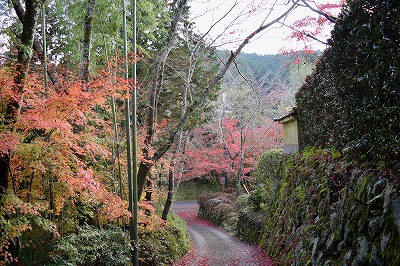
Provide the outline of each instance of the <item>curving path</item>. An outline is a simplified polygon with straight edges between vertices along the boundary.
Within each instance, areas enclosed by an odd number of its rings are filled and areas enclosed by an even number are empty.
[[[187,222],[187,229],[191,237],[192,246],[190,251],[178,262],[173,266],[195,266],[227,266],[271,266],[273,264],[267,254],[258,247],[241,241],[230,235],[220,228],[205,220],[198,217],[197,214],[199,208],[197,202],[178,202],[173,204],[173,211]]]

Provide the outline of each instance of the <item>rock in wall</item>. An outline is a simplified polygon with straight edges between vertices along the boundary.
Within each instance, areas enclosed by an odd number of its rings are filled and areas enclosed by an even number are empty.
[[[272,196],[268,198],[264,214],[262,233],[258,239],[247,239],[255,242],[265,249],[278,265],[400,265],[400,198],[399,194],[400,178],[397,172],[386,172],[355,166],[353,162],[348,162],[326,151],[310,150],[288,158],[284,173],[273,190]],[[242,213],[239,217],[238,226],[238,235],[246,239],[245,227],[252,226],[251,215]]]

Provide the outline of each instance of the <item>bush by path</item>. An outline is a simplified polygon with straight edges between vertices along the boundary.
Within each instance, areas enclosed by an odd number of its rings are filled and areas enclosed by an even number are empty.
[[[198,216],[212,222],[217,225],[221,226],[231,234],[236,236],[237,227],[237,223],[239,215],[239,211],[246,207],[247,203],[248,195],[242,195],[236,198],[236,192],[233,191],[229,193],[220,192],[205,194],[200,195],[198,200],[199,208]]]

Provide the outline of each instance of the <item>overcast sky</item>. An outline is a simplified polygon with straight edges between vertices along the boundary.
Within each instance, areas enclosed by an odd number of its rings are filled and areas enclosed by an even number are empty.
[[[260,26],[270,11],[273,3],[277,2],[268,19],[267,23],[283,13],[288,7],[284,2],[292,2],[287,0],[244,0],[238,1],[238,5],[222,20],[211,30],[208,36],[209,40],[214,39],[222,33],[226,29],[224,35],[219,37],[215,45],[222,49],[234,50],[245,37]],[[307,45],[311,45],[314,50],[323,50],[326,46],[316,41],[306,43],[288,38],[291,34],[291,30],[284,26],[276,24],[276,25],[255,36],[249,44],[247,44],[243,51],[247,53],[270,54],[274,54],[278,53],[283,49],[301,50]],[[190,0],[192,19],[195,22],[200,33],[204,33],[208,31],[212,25],[220,19],[234,4],[236,0],[221,0],[217,1],[203,0]],[[299,7],[290,14],[285,21],[285,24],[291,24],[300,18],[307,16],[318,16],[306,7]],[[324,41],[329,37],[333,26],[328,26],[319,38]],[[318,4],[327,3],[327,0],[314,0]],[[230,24],[234,18],[238,18],[235,24],[231,25]]]

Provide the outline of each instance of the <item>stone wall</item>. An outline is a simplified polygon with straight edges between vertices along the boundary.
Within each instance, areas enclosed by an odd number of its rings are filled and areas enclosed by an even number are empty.
[[[267,201],[262,220],[262,233],[258,237],[250,236],[245,228],[255,228],[259,226],[260,220],[254,220],[254,225],[251,217],[258,217],[260,213],[255,214],[243,213],[239,215],[238,228],[238,235],[245,239],[256,243],[266,250],[278,265],[400,265],[400,203],[399,188],[400,178],[398,173],[391,173],[373,170],[369,168],[356,167],[354,164],[325,151],[306,151],[303,153],[290,157],[286,164],[284,174],[278,181]]]

